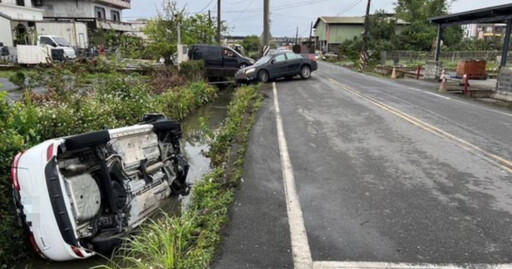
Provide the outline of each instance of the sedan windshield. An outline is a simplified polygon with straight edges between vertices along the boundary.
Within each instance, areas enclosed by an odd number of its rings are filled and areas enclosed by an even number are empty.
[[[271,58],[271,56],[265,56],[261,58],[255,63],[255,65],[262,64],[268,62]]]

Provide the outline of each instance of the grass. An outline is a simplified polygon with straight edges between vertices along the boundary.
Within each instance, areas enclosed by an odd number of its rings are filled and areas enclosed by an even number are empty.
[[[101,266],[96,268],[142,268],[197,269],[208,268],[214,256],[215,250],[221,239],[220,233],[228,219],[228,210],[234,199],[234,191],[242,176],[244,163],[244,158],[250,130],[256,118],[256,113],[260,106],[262,98],[258,86],[240,87],[235,94],[229,106],[227,116],[218,134],[211,143],[211,149],[209,153],[215,167],[212,172],[204,176],[202,181],[194,186],[192,193],[192,201],[187,211],[182,216],[172,216],[166,215],[161,219],[142,225],[141,231],[126,242],[109,265]]]

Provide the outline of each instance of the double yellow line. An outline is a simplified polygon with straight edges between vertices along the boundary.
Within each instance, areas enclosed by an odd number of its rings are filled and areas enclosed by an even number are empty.
[[[410,115],[393,107],[383,103],[371,97],[364,95],[360,92],[351,88],[332,79],[328,79],[330,83],[359,97],[391,113],[416,126],[436,135],[450,140],[460,147],[472,153],[480,156],[484,159],[497,166],[512,174],[512,162],[485,150],[434,126]]]

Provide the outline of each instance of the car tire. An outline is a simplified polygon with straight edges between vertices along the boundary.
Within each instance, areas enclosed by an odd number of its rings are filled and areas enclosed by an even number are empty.
[[[240,69],[247,67],[249,65],[246,63],[241,63],[239,66]]]
[[[267,71],[263,70],[262,70],[260,71],[259,71],[257,76],[259,81],[259,82],[264,83],[268,82],[269,78],[269,75]]]
[[[300,75],[302,79],[309,79],[311,75],[311,68],[308,66],[306,65],[301,68],[301,72]]]

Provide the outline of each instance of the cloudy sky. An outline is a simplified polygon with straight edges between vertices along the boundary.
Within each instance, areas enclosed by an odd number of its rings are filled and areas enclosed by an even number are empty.
[[[360,16],[364,14],[366,0],[270,0],[271,6],[271,32],[273,36],[294,36],[297,27],[299,27],[299,36],[308,36],[310,24],[319,16]],[[247,35],[252,34],[261,35],[263,26],[263,0],[222,0],[222,19],[228,22],[230,35]],[[123,11],[124,20],[131,20],[139,18],[150,18],[156,15],[156,10],[160,8],[162,0],[131,0],[132,10]],[[450,8],[451,13],[503,4],[512,2],[508,0],[456,0]],[[216,16],[217,0],[177,0],[178,6],[185,7],[188,13],[206,12],[211,9],[212,16]],[[391,12],[394,8],[395,0],[373,0],[371,10],[383,9]]]

